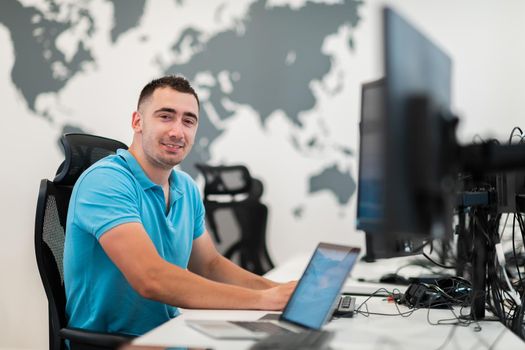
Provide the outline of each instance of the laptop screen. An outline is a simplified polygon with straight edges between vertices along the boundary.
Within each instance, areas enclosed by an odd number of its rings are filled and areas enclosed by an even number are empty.
[[[280,319],[313,329],[320,329],[330,316],[333,310],[334,303],[338,298],[343,285],[348,275],[356,261],[361,249],[350,247],[324,243],[320,243],[316,249],[283,312]]]

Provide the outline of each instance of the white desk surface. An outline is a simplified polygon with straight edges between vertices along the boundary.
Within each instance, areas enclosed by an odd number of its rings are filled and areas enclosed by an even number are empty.
[[[356,314],[353,318],[332,320],[324,328],[335,331],[336,335],[331,344],[331,349],[372,349],[376,350],[389,349],[412,349],[416,350],[427,349],[500,349],[504,350],[517,349],[525,349],[525,343],[497,321],[485,321],[479,322],[482,331],[478,331],[475,323],[467,327],[447,325],[432,325],[428,322],[436,323],[440,320],[455,318],[450,310],[421,309],[415,311],[408,317],[400,317],[396,305],[382,297],[374,297],[367,300],[368,312],[391,314],[391,316]],[[182,315],[162,325],[133,341],[133,345],[192,347],[237,350],[249,348],[253,342],[246,340],[219,340],[211,338],[187,326],[185,320],[194,319],[255,320],[269,312],[263,311],[225,310],[191,310],[181,309]],[[299,256],[268,273],[269,278],[281,281],[299,278],[308,260],[309,256]],[[373,278],[391,270],[385,270],[385,263],[373,264],[357,264],[352,276]],[[360,284],[363,290],[373,291],[385,285],[365,284],[350,279],[345,286],[344,291],[359,290]],[[358,296],[356,306],[360,305],[367,297]],[[410,311],[406,307],[397,305],[402,312]],[[393,269],[390,261],[387,268]],[[385,287],[391,291],[394,286]]]

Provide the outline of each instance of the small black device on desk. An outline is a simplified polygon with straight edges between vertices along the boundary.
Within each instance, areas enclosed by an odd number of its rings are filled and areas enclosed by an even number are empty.
[[[333,315],[337,317],[353,317],[354,311],[355,311],[355,307],[356,299],[350,295],[348,294],[341,294],[338,304],[334,311]]]
[[[434,281],[436,283],[412,283],[405,292],[398,302],[406,305],[412,308],[448,308],[452,305],[456,305],[463,306],[470,305],[472,294],[472,286],[470,282],[460,277],[448,277],[438,279]]]

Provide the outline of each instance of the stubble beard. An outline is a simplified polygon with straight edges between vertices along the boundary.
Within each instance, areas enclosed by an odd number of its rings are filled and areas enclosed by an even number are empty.
[[[146,152],[147,156],[150,158],[150,162],[156,166],[165,170],[170,170],[174,167],[181,163],[185,158],[187,154],[182,154],[176,157],[171,157],[168,155],[163,154],[162,148],[157,150],[158,151],[153,150],[153,152]]]
[[[188,145],[186,144],[181,150],[181,154],[176,156],[169,156],[168,154],[164,154],[165,152],[162,148],[162,141],[156,140],[147,140],[150,142],[143,143],[143,151],[149,162],[151,164],[155,167],[165,170],[170,170],[174,167],[182,162],[186,157],[189,150],[187,150]],[[154,145],[152,146],[145,146],[147,145]]]

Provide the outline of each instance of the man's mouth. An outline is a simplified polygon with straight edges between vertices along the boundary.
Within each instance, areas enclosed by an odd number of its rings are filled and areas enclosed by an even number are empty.
[[[180,143],[162,143],[168,150],[172,151],[176,151],[182,149],[184,146],[184,144]]]

